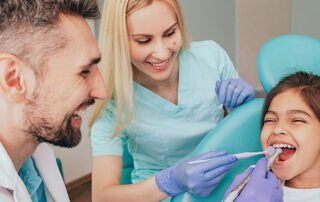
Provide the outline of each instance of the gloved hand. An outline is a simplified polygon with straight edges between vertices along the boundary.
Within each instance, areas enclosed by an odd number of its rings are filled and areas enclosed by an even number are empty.
[[[227,108],[232,109],[242,104],[255,98],[255,92],[254,88],[244,81],[240,79],[227,79],[223,81],[217,81],[216,84],[215,90],[218,97],[220,103],[227,107]]]
[[[237,160],[237,158],[231,155],[228,155],[227,152],[222,151],[218,152],[208,152],[199,156],[186,159],[180,162],[173,166],[168,168],[161,171],[155,175],[156,184],[160,190],[170,196],[176,195],[186,191],[199,196],[205,196],[209,194],[215,187],[220,181],[227,172],[234,164]],[[210,159],[209,161],[192,164],[189,162],[195,161],[202,160],[205,159]]]
[[[240,193],[240,195],[236,198],[235,202],[256,202],[258,198],[260,202],[283,202],[283,191],[280,185],[280,180],[275,177],[273,173],[267,170],[267,158],[263,158],[259,160],[254,169],[250,168],[244,172],[236,176],[234,180],[225,193],[225,197],[243,181],[246,177],[246,176],[250,175],[249,181]]]

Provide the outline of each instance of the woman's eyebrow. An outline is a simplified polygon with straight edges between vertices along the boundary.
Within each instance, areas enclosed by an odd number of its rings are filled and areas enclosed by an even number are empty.
[[[164,31],[164,33],[168,32],[169,31],[179,23],[175,22],[174,24],[169,27],[169,28]]]
[[[137,33],[135,34],[130,35],[133,37],[142,37],[140,36],[147,37],[152,37],[152,35],[144,34]],[[171,25],[168,29],[167,29],[162,33],[165,33],[169,31],[178,24],[176,21],[175,23]]]

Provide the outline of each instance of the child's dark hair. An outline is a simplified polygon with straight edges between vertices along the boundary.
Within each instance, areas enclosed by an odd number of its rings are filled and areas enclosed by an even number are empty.
[[[283,92],[290,89],[293,89],[297,91],[301,97],[310,108],[316,116],[320,122],[320,76],[310,73],[299,71],[283,78],[268,94],[265,101],[262,114],[261,121],[261,128],[263,127],[264,121],[264,117],[267,112],[274,97]],[[290,99],[287,100],[290,102]]]

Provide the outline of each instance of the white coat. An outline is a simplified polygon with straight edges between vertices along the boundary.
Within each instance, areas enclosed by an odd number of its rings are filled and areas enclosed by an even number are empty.
[[[45,193],[47,202],[70,202],[64,182],[58,168],[53,150],[46,144],[42,142],[37,148],[33,155],[34,160],[39,174],[43,181],[45,189]],[[27,190],[23,182],[15,169],[14,165],[2,144],[0,142],[0,201],[11,202],[31,202],[31,199]]]

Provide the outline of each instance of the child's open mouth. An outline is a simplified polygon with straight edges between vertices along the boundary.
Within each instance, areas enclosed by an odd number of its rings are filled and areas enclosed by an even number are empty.
[[[286,143],[281,143],[283,144],[273,144],[272,146],[276,148],[281,148],[282,150],[282,152],[276,160],[275,162],[277,162],[277,160],[280,164],[280,162],[283,163],[292,157],[296,151],[296,147],[290,144]]]

